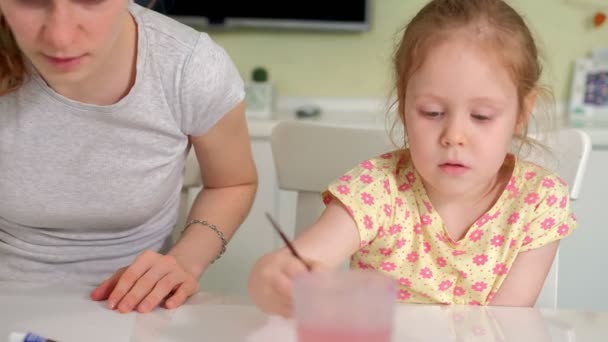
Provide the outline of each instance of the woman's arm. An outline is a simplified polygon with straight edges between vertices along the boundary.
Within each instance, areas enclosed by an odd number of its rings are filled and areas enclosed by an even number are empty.
[[[508,272],[506,277],[493,299],[491,300],[490,305],[507,306],[523,306],[532,307],[535,303],[539,294],[543,287],[547,275],[551,267],[559,245],[559,240],[558,240],[541,247],[520,253]]]
[[[108,307],[124,312],[135,310],[147,312],[158,306],[164,299],[166,308],[175,308],[184,303],[186,299],[196,292],[200,276],[221,250],[222,242],[218,235],[208,227],[198,224],[194,224],[184,232],[173,248],[165,255],[150,251],[146,251],[139,255],[132,264],[119,270],[95,289],[91,294],[91,298],[95,300],[108,299]],[[242,102],[224,116],[213,128],[203,136],[190,138],[200,165],[204,188],[197,197],[190,212],[189,219],[204,220],[218,227],[227,240],[231,237],[247,215],[251,207],[257,187],[257,177],[252,155],[244,111],[244,105]]]
[[[251,146],[245,116],[245,105],[241,103],[231,111],[213,128],[204,136],[190,138],[199,163],[204,187],[194,202],[186,223],[194,219],[207,221],[217,226],[227,240],[229,240],[248,214],[254,199],[257,187],[257,174],[251,151]],[[189,272],[199,278],[207,267],[219,253],[221,249],[221,241],[216,233],[208,227],[200,224],[195,224],[183,232],[182,236],[168,254],[174,256],[183,263]]]
[[[190,138],[200,166],[201,177],[203,181],[203,189],[198,195],[192,206],[186,222],[193,220],[204,220],[217,226],[228,241],[247,216],[255,197],[258,182],[256,170],[251,153],[251,145],[245,117],[245,106],[242,101],[222,119],[204,136]],[[201,276],[207,267],[220,252],[222,244],[220,239],[216,233],[208,227],[198,224],[194,224],[184,231],[181,237],[168,254],[175,256],[197,279]]]

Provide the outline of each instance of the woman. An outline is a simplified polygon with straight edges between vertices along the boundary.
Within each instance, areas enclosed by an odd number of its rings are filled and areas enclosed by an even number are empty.
[[[95,300],[108,300],[108,307],[124,312],[132,311],[147,312],[162,303],[168,308],[178,307],[196,291],[201,274],[221,253],[226,243],[247,215],[255,195],[257,178],[251,153],[244,111],[243,82],[227,54],[206,35],[126,0],[0,0],[0,197],[0,280],[97,284],[90,297]],[[205,188],[193,203],[188,222],[192,222],[175,245],[170,247],[169,237],[175,223],[186,155],[191,146],[195,150]]]

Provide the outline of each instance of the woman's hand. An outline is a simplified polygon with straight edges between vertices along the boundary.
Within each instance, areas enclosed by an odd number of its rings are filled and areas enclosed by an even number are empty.
[[[298,259],[292,256],[287,249],[283,249],[276,252],[262,256],[254,266],[249,276],[248,286],[250,295],[254,303],[264,312],[269,314],[280,315],[287,318],[292,315],[293,303],[293,280],[298,276],[307,272],[306,266]],[[307,264],[311,266],[312,271],[318,271],[324,268],[321,265],[307,260]]]
[[[145,251],[137,257],[131,265],[120,269],[91,292],[90,296],[94,301],[108,300],[107,306],[111,309],[117,308],[119,312],[126,313],[135,310],[141,313],[149,312],[164,301],[164,306],[168,309],[176,308],[183,304],[188,298],[198,291],[198,279],[188,272],[184,268],[174,256],[168,255],[162,255],[152,251]]]

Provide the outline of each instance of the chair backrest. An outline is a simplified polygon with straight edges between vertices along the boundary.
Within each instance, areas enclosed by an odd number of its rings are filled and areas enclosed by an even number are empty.
[[[328,184],[366,158],[373,157],[396,148],[391,142],[384,128],[376,127],[341,126],[299,121],[283,121],[273,128],[271,139],[273,155],[277,170],[279,189],[297,191],[295,230],[296,235],[316,221],[324,207],[319,195]],[[570,195],[572,199],[578,198],[591,145],[588,135],[584,131],[573,129],[561,129],[546,143],[553,153],[549,156],[536,152],[526,158],[555,171],[571,186]],[[557,270],[558,258],[556,257],[536,306],[557,307]]]

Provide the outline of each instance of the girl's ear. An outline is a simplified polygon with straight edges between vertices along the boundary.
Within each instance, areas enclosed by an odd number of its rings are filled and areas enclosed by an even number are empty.
[[[515,129],[515,133],[521,132],[527,127],[536,103],[538,96],[538,91],[535,89],[533,89],[524,97],[522,109],[518,116]]]

